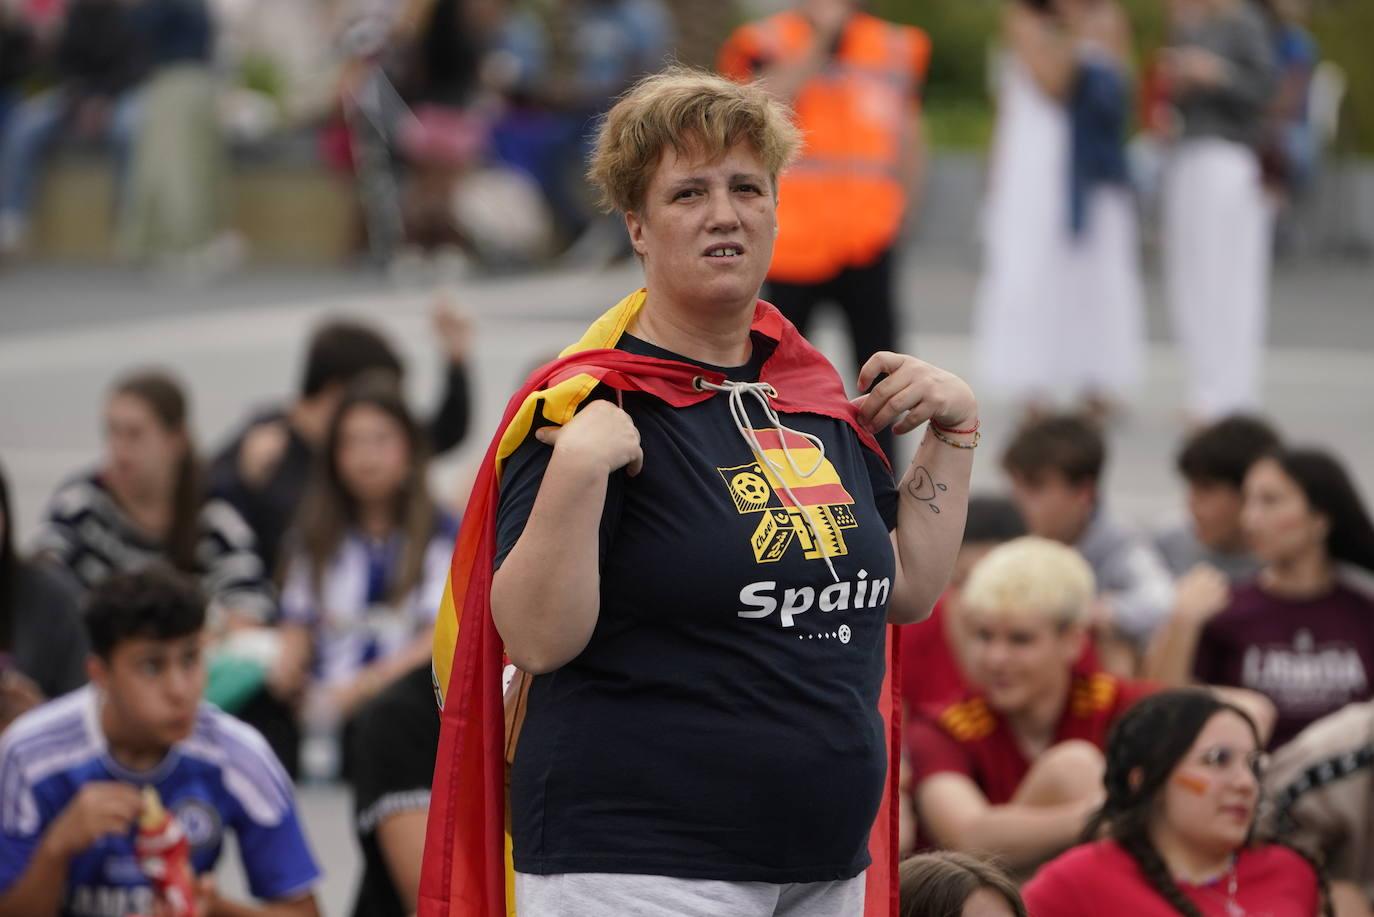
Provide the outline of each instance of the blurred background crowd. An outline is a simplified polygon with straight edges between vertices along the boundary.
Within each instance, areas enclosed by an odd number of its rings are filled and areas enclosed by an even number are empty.
[[[783,193],[781,259],[800,224],[866,247],[852,264],[777,260],[766,293],[805,328],[815,305],[838,304],[857,354],[930,339],[988,404],[964,554],[933,620],[906,628],[908,848],[991,853],[1023,875],[1073,842],[1099,803],[1106,730],[1131,699],[1167,685],[1207,684],[1240,689],[1283,763],[1281,795],[1312,765],[1358,751],[1366,782],[1374,757],[1374,562],[1367,384],[1374,301],[1374,5],[1364,0],[753,0],[0,0],[0,324],[15,316],[2,387],[0,496],[0,724],[84,682],[81,597],[111,575],[162,560],[198,578],[210,603],[209,699],[260,729],[291,776],[320,795],[306,819],[340,914],[356,891],[343,863],[367,861],[363,892],[413,905],[415,819],[387,832],[380,825],[416,812],[421,779],[369,762],[367,748],[437,741],[412,715],[428,703],[428,645],[470,471],[509,390],[612,297],[602,287],[636,283],[623,225],[599,211],[582,175],[595,121],[634,80],[674,61],[764,81],[798,107],[810,150]],[[864,184],[807,189],[829,166],[816,150],[845,130],[806,87],[834,76],[857,7],[920,30],[909,62],[920,84],[888,176],[905,207],[859,206]],[[991,547],[1028,533],[1074,548],[1096,583],[1081,616],[1043,608],[1025,620],[998,616],[998,590],[961,600],[965,578]],[[295,309],[273,294],[214,323],[214,296],[271,265],[315,274],[390,278]],[[1348,847],[1374,826],[1374,793],[1366,783],[1341,824],[1316,831],[1346,888],[1342,916],[1370,913],[1374,856]],[[1335,314],[1332,355],[1287,364],[1283,391],[1266,379],[1271,299],[1276,329],[1297,334]],[[969,268],[945,329],[912,288],[947,276],[944,254]],[[788,15],[816,30],[789,87],[772,57],[790,36]],[[1167,405],[1159,403],[1157,285],[1177,347]],[[116,290],[110,306],[88,290],[56,321],[72,264]],[[357,848],[327,834],[345,811],[349,786]],[[849,357],[832,322],[816,338],[842,367]],[[861,176],[871,152],[855,148],[845,167]],[[822,209],[786,205],[816,192]],[[234,352],[216,367],[213,337]],[[152,318],[120,336],[124,317]]]
[[[496,270],[563,259],[585,264],[625,254],[617,232],[600,220],[580,175],[590,123],[635,77],[670,60],[712,68],[732,27],[771,4],[682,0],[415,0],[406,3],[356,0],[6,0],[0,7],[0,257],[8,263],[27,257],[115,258],[215,274],[245,259],[337,261],[367,252],[386,263],[403,254],[443,253]],[[1374,154],[1373,75],[1357,38],[1370,28],[1368,5],[1338,0],[1278,0],[1265,6],[1266,28],[1284,72],[1268,107],[1264,143],[1266,174],[1292,210],[1307,200],[1308,219],[1290,218],[1281,236],[1290,247],[1368,248],[1371,216],[1351,190],[1356,156]],[[922,91],[928,136],[941,153],[975,152],[991,141],[993,119],[1000,3],[919,4],[882,0],[872,5],[879,16],[921,26],[936,47]],[[1130,0],[1118,54],[1131,69],[1132,181],[1154,191],[1159,177],[1151,142],[1171,130],[1165,98],[1171,6],[1161,0]],[[1316,203],[1321,176],[1328,177],[1328,195]],[[278,193],[291,187],[291,206]]]

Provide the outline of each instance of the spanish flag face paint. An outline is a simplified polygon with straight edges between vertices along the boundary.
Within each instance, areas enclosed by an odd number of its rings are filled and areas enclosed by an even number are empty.
[[[1170,782],[1196,796],[1205,796],[1212,786],[1212,782],[1205,777],[1192,773],[1180,772],[1173,775]]]

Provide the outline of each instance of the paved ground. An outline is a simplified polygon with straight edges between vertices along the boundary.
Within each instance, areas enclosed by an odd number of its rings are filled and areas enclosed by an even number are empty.
[[[100,393],[118,369],[151,361],[171,366],[190,383],[200,442],[212,445],[224,438],[249,405],[274,399],[295,383],[301,342],[312,324],[331,311],[364,316],[386,328],[413,361],[409,384],[419,404],[433,403],[439,358],[428,333],[428,294],[419,288],[399,289],[365,273],[258,273],[203,292],[190,292],[113,271],[45,268],[0,275],[0,453],[12,479],[21,534],[32,532],[44,499],[60,478],[97,454]],[[1295,438],[1327,443],[1347,457],[1369,490],[1374,490],[1374,408],[1363,394],[1374,368],[1374,266],[1350,262],[1318,262],[1287,267],[1276,278],[1264,397],[1270,412]],[[481,337],[475,360],[481,404],[477,437],[444,464],[450,472],[475,455],[508,393],[531,364],[572,338],[584,323],[638,281],[634,268],[586,274],[564,273],[474,281],[457,285],[459,296],[478,317]],[[1180,432],[1181,369],[1169,341],[1157,295],[1151,295],[1151,346],[1146,386],[1131,415],[1115,430],[1108,492],[1123,514],[1150,522],[1171,511],[1177,491],[1168,466]],[[903,280],[908,350],[958,371],[970,372],[969,307],[976,278],[974,261],[964,252],[917,252],[909,259]],[[989,404],[986,447],[980,451],[979,487],[998,487],[994,458],[1010,417]],[[836,323],[820,326],[815,337],[831,354],[845,353]]]
[[[116,271],[43,267],[0,274],[0,455],[10,479],[21,540],[33,533],[43,502],[62,477],[90,462],[99,453],[99,396],[115,372],[149,361],[171,366],[188,382],[193,393],[195,423],[202,443],[217,444],[252,404],[273,400],[294,386],[301,344],[311,325],[331,311],[361,315],[385,327],[411,359],[410,388],[421,405],[434,402],[439,360],[428,326],[429,293],[417,287],[401,288],[361,272],[258,272],[199,293]],[[1374,498],[1374,408],[1368,393],[1374,374],[1374,268],[1367,263],[1323,262],[1286,266],[1276,278],[1264,397],[1269,412],[1293,438],[1321,443],[1343,455],[1370,496]],[[573,338],[590,319],[638,282],[634,268],[589,273],[564,273],[467,281],[456,290],[479,321],[480,341],[474,360],[481,404],[473,440],[436,470],[436,488],[455,497],[466,464],[478,457],[507,395],[532,364]],[[1131,414],[1114,429],[1107,498],[1118,513],[1144,524],[1158,524],[1180,513],[1180,491],[1169,466],[1181,432],[1181,374],[1152,284],[1150,353],[1147,383]],[[976,279],[975,262],[966,251],[917,251],[909,258],[902,282],[910,351],[961,373],[970,371],[969,308]],[[326,914],[342,914],[357,875],[344,794],[335,787],[302,788],[307,823],[328,872],[325,892]],[[1004,406],[985,405],[986,435],[975,472],[977,490],[1000,488],[996,459],[1010,418]],[[826,324],[815,334],[819,344],[833,355],[844,352],[837,324]]]

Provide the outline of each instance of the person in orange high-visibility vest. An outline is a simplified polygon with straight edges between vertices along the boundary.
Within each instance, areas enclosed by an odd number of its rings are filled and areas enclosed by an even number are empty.
[[[920,117],[920,91],[929,60],[931,42],[921,29],[890,23],[861,11],[861,0],[802,0],[792,9],[740,27],[724,44],[717,63],[722,73],[739,81],[759,79],[770,92],[792,106],[805,139],[801,159],[781,178],[778,209],[779,233],[768,278],[768,298],[805,333],[815,306],[831,301],[845,313],[850,329],[856,367],[875,352],[897,350],[894,281],[894,251],[907,210],[920,186],[926,160]],[[890,451],[891,435],[879,439]]]

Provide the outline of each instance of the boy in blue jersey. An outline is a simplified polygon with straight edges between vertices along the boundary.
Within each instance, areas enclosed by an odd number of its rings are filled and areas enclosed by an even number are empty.
[[[262,737],[250,727],[200,700],[206,679],[203,652],[204,601],[190,582],[165,568],[112,577],[92,594],[86,617],[92,652],[87,663],[91,684],[16,719],[0,741],[0,917],[123,917],[158,914],[158,905],[135,856],[134,839],[144,786],[154,787],[189,836],[192,871],[197,875],[197,917],[319,917],[312,889],[320,875],[298,821],[290,782]],[[235,832],[252,894],[264,903],[250,906],[218,898],[211,876],[227,829]]]

